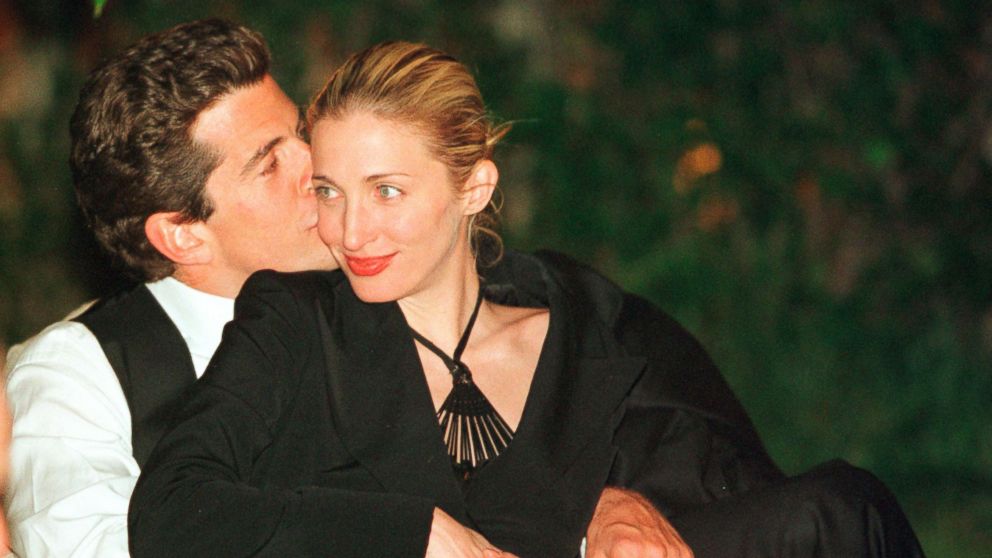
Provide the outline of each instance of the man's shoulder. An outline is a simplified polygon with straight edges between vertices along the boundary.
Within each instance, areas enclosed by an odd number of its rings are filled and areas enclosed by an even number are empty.
[[[12,346],[7,350],[5,358],[0,360],[4,363],[2,367],[5,373],[10,371],[23,355],[25,350],[31,347],[59,346],[59,344],[70,343],[89,342],[92,337],[85,328],[71,321],[88,310],[97,301],[89,300],[75,308],[59,321],[52,323],[43,330],[32,337]]]
[[[66,394],[65,400],[82,401],[81,390],[93,393],[99,392],[119,403],[123,403],[123,395],[117,379],[97,339],[83,324],[72,321],[61,321],[52,324],[30,339],[11,348],[6,365],[6,395],[16,414],[22,414],[30,408],[43,408],[46,400]]]
[[[91,332],[83,324],[67,319],[53,323],[37,334],[21,343],[11,347],[7,354],[7,374],[13,372],[15,368],[27,364],[50,359],[57,356],[68,356],[99,349],[99,344]]]
[[[143,284],[138,284],[97,299],[81,310],[75,311],[64,319],[82,323],[92,327],[94,323],[108,321],[113,322],[119,320],[122,315],[129,312],[143,312],[149,304],[158,307],[158,303],[147,287]]]
[[[154,301],[147,289],[140,285],[106,297],[85,303],[72,311],[61,320],[50,325],[26,341],[12,347],[8,352],[5,370],[12,391],[20,376],[45,378],[49,379],[75,377],[79,380],[90,381],[107,376],[108,380],[113,377],[112,369],[100,340],[99,334],[105,324],[126,324],[123,328],[140,329],[135,321],[127,319],[129,306],[127,302],[133,293],[143,289],[149,298]]]

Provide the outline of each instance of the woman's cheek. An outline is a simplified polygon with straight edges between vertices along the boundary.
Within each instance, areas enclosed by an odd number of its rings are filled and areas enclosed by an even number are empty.
[[[336,211],[330,208],[325,205],[321,205],[318,209],[318,221],[317,226],[318,234],[324,244],[330,247],[339,245],[341,236],[341,220]]]

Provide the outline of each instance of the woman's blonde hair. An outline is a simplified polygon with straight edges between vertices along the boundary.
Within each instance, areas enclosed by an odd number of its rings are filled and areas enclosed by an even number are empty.
[[[307,125],[311,131],[318,120],[325,118],[340,118],[351,112],[366,111],[378,117],[412,126],[422,132],[431,153],[447,167],[452,182],[459,186],[465,183],[477,162],[492,158],[494,147],[509,130],[509,124],[495,125],[486,110],[476,82],[465,66],[449,55],[425,45],[405,42],[384,42],[352,55],[333,73],[321,91],[316,95],[307,112]],[[482,263],[492,264],[501,257],[503,248],[501,239],[495,230],[498,220],[498,205],[493,201],[470,220],[470,238],[474,252]]]

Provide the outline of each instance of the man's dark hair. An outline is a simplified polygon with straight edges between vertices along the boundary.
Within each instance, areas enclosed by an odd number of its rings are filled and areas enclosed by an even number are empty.
[[[155,280],[172,274],[175,265],[152,246],[144,233],[145,220],[156,212],[178,212],[184,223],[208,219],[214,209],[204,190],[207,179],[220,162],[220,155],[192,139],[192,128],[199,114],[229,92],[258,83],[269,73],[270,55],[263,38],[258,33],[227,21],[212,19],[185,23],[144,38],[93,71],[86,80],[70,124],[71,146],[70,163],[75,189],[82,213],[101,246],[124,263],[130,273],[141,280]]]

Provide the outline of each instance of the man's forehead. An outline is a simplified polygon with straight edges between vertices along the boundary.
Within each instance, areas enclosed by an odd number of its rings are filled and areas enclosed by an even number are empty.
[[[279,136],[295,132],[300,110],[278,86],[272,78],[268,76],[260,82],[251,86],[237,89],[223,96],[199,114],[192,128],[192,137],[198,142],[202,143],[224,155],[246,159]]]

